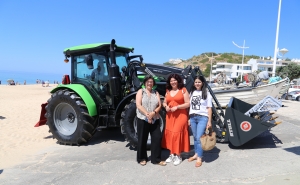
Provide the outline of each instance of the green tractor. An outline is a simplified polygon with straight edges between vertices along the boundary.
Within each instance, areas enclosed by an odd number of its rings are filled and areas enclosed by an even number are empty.
[[[135,97],[137,92],[142,86],[142,82],[146,74],[152,75],[157,83],[155,89],[161,94],[161,101],[163,101],[166,90],[166,82],[169,75],[173,73],[181,75],[184,80],[185,86],[188,90],[193,86],[195,75],[203,75],[199,67],[188,66],[184,69],[154,64],[143,63],[143,59],[141,55],[130,55],[135,48],[125,47],[115,45],[114,39],[109,43],[100,43],[77,46],[68,48],[64,50],[65,62],[69,62],[69,57],[71,60],[71,75],[65,75],[61,85],[59,85],[51,91],[51,96],[46,103],[42,104],[40,119],[35,126],[48,125],[50,131],[60,144],[71,145],[80,145],[89,141],[97,130],[114,127],[120,127],[127,141],[134,147],[138,144],[137,133],[137,123]],[[279,124],[268,110],[268,107],[280,107],[278,102],[275,100],[273,105],[267,105],[273,101],[268,100],[264,101],[253,107],[253,106],[233,97],[228,104],[225,114],[214,93],[208,84],[207,87],[215,103],[212,108],[212,125],[217,137],[217,142],[229,142],[235,146],[241,146],[253,138],[262,133]],[[163,107],[159,112],[160,116],[160,127],[163,132],[165,125],[166,110]],[[148,139],[148,144],[152,143],[150,135]],[[237,89],[237,91],[245,91],[242,89]]]
[[[137,146],[137,140],[136,109],[135,98],[137,91],[141,88],[143,79],[146,74],[150,74],[154,76],[157,84],[156,89],[161,95],[161,101],[164,98],[167,78],[171,73],[177,73],[182,74],[182,69],[178,68],[152,64],[144,64],[143,59],[141,55],[130,55],[135,48],[125,47],[115,45],[115,39],[109,43],[102,43],[82,45],[64,49],[65,62],[69,62],[69,57],[71,60],[71,75],[65,75],[62,83],[51,91],[51,96],[46,103],[42,105],[40,120],[35,126],[48,125],[53,136],[60,144],[71,145],[80,145],[89,141],[97,130],[112,127],[121,127],[121,133],[125,135],[126,140],[133,146]],[[164,130],[166,112],[163,108],[160,112],[160,129]],[[148,141],[149,145],[151,141],[150,135]]]

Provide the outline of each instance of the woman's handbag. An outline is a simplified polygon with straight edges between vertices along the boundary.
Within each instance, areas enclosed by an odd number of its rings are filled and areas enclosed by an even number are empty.
[[[206,130],[203,136],[201,136],[200,140],[202,147],[203,150],[206,151],[212,150],[215,147],[216,143],[216,133],[214,132],[213,131],[211,127],[208,129],[207,127]]]

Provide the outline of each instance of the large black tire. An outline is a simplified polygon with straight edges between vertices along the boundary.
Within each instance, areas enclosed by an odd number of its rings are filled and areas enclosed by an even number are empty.
[[[136,123],[137,125],[136,107],[136,103],[134,99],[130,101],[130,103],[126,105],[121,115],[122,118],[120,122],[122,135],[123,133],[125,137],[125,138],[130,144],[131,146],[135,148],[137,146],[138,140],[137,134],[137,130]],[[166,112],[164,108],[162,108],[159,113],[160,115],[160,128],[163,134],[165,128],[165,124]],[[148,142],[147,141],[148,148],[151,144],[151,138],[149,135]]]
[[[46,123],[49,127],[51,133],[53,134],[53,138],[57,139],[58,143],[68,145],[80,145],[85,143],[90,140],[96,129],[96,123],[95,119],[88,114],[87,107],[79,96],[73,92],[69,90],[65,89],[66,90],[58,90],[57,92],[53,93],[51,97],[48,101],[48,105],[46,107],[46,112],[45,116],[47,119],[47,123]]]

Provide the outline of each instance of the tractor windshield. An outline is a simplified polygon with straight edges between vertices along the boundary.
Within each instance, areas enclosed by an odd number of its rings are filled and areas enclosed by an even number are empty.
[[[126,66],[127,68],[127,59],[128,55],[129,54],[125,53],[116,52],[115,54],[116,58],[116,62],[119,67],[120,73],[122,73],[121,68],[122,70],[122,67]],[[109,56],[109,61],[111,65],[111,60]]]
[[[92,53],[93,54],[76,56],[74,58],[74,69],[75,67],[74,73],[74,77],[76,77],[78,79],[88,79],[94,82],[98,83],[99,81],[102,83],[107,83],[109,78],[108,77],[107,67],[106,63],[105,56],[100,54]],[[92,63],[93,68],[89,68],[87,65],[86,60],[87,56],[93,57],[92,58],[93,62]]]
[[[109,83],[109,76],[108,69],[111,64],[111,60],[107,53],[91,53],[82,55],[74,56],[72,60],[73,68],[73,82],[85,84],[88,86],[93,88],[99,98],[102,100],[104,104],[111,104],[110,90]],[[122,72],[121,70],[123,66],[127,66],[127,59],[128,53],[116,52],[115,54],[116,58],[116,62],[119,67],[120,75]]]

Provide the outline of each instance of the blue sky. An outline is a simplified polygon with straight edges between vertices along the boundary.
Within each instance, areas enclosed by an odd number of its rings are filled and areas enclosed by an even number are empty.
[[[242,54],[242,50],[233,45],[232,41],[242,46],[244,38],[249,49],[245,49],[245,55],[274,56],[275,40],[279,0],[162,0],[158,1],[154,0],[117,0],[113,1],[95,0],[80,1],[76,0],[58,0],[44,1],[32,0],[28,1],[6,0],[0,0],[0,36],[1,70],[27,71],[31,72],[46,71],[52,73],[69,73],[70,64],[64,64],[63,48],[77,45],[101,42],[109,42],[112,38],[116,39],[116,43],[123,46],[135,47],[135,54],[142,54],[145,62],[158,63],[162,64],[172,58],[180,58],[187,59],[205,52],[213,51],[218,53],[231,52]],[[286,48],[290,51],[284,56],[290,58],[300,58],[300,23],[299,18],[300,0],[282,0],[278,48]]]

